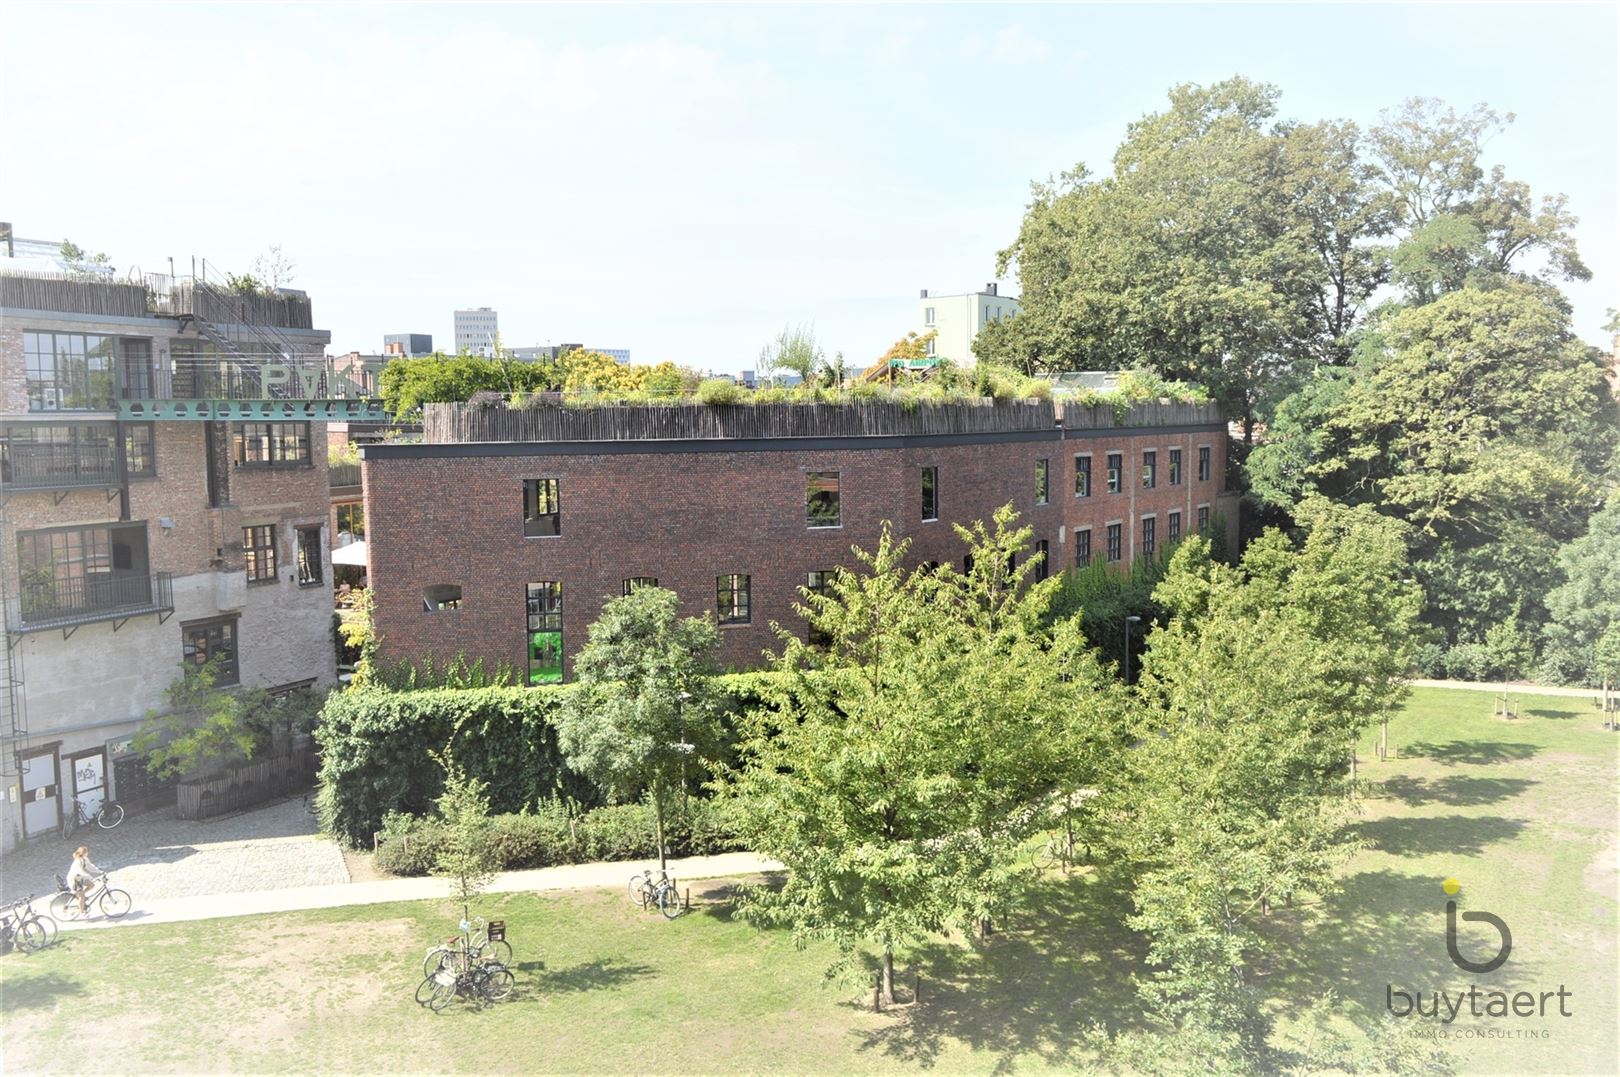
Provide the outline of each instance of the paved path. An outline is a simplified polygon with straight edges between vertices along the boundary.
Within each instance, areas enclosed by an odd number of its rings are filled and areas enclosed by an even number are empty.
[[[1510,683],[1508,687],[1509,695],[1533,695],[1570,697],[1597,699],[1601,694],[1599,689],[1540,685],[1527,683]],[[1472,682],[1452,680],[1424,679],[1413,679],[1408,682],[1412,686],[1487,691],[1500,693],[1503,687],[1501,682]]]
[[[55,891],[54,877],[68,870],[75,846],[88,845],[93,862],[112,873],[117,885],[147,901],[231,892],[256,891],[346,883],[351,879],[341,851],[334,842],[317,834],[317,823],[298,796],[232,816],[204,821],[180,820],[171,807],[131,816],[115,829],[81,828],[70,838],[41,838],[0,857],[0,902]]]
[[[148,900],[132,885],[135,902],[133,912],[114,922],[96,916],[89,921],[62,923],[63,930],[191,921],[242,915],[261,915],[296,910],[373,904],[405,900],[446,899],[449,883],[443,878],[425,877],[307,886],[205,896],[172,897]],[[501,873],[489,887],[488,892],[548,891],[580,889],[624,889],[631,874],[650,865],[646,861],[581,864]],[[669,860],[669,871],[679,885],[690,880],[748,875],[781,869],[781,864],[749,852]],[[114,877],[120,888],[127,882],[124,873]],[[42,898],[35,903],[42,909],[48,899]]]

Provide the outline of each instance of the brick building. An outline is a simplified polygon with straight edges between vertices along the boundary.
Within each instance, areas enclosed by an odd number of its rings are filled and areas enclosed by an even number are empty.
[[[1154,404],[1135,407],[1117,424],[1112,408],[1035,404],[902,408],[892,405],[558,409],[515,410],[473,405],[430,405],[423,443],[366,446],[362,466],[370,577],[381,650],[386,659],[465,656],[508,664],[537,683],[563,678],[604,601],[640,581],[652,581],[679,594],[684,614],[717,613],[723,664],[748,669],[779,644],[770,622],[804,629],[791,605],[831,569],[854,566],[851,546],[874,549],[885,521],[910,542],[910,561],[961,564],[965,550],[950,524],[985,519],[1010,500],[1054,571],[1097,556],[1122,562],[1217,520],[1236,526],[1235,495],[1225,494],[1227,428],[1213,406]]]
[[[375,417],[359,401],[326,399],[347,392],[322,361],[329,334],[312,326],[308,299],[300,293],[237,295],[189,278],[129,282],[14,271],[0,264],[0,603],[8,645],[0,672],[1,848],[57,830],[76,799],[91,813],[105,796],[139,806],[172,800],[172,790],[151,779],[129,742],[147,713],[160,711],[184,664],[219,659],[222,682],[271,688],[334,680],[327,459],[323,417]]]

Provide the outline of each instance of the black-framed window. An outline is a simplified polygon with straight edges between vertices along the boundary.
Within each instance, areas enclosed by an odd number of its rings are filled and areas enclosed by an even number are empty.
[[[296,550],[298,581],[300,586],[309,586],[321,583],[323,579],[322,556],[322,528],[319,524],[296,527]]]
[[[305,467],[311,465],[310,423],[306,422],[250,422],[238,424],[233,435],[235,443],[235,460],[239,467]]]
[[[423,604],[425,612],[438,612],[458,610],[462,607],[463,596],[462,587],[457,584],[433,584],[423,588]]]
[[[934,466],[922,467],[921,474],[922,508],[921,520],[926,521],[938,520],[938,468]]]
[[[1106,560],[1111,563],[1120,561],[1122,554],[1122,524],[1118,523],[1107,524],[1106,533]]]
[[[560,683],[563,678],[563,593],[560,581],[541,581],[527,584],[527,646],[528,680],[529,685]]]
[[[717,576],[717,622],[722,625],[749,624],[751,619],[750,586],[750,576],[745,573]]]
[[[1152,516],[1146,516],[1141,519],[1142,536],[1141,541],[1141,549],[1144,556],[1152,556],[1156,550],[1156,518]]]
[[[19,610],[23,621],[74,612],[88,612],[149,601],[152,597],[145,522],[127,524],[18,532]]]
[[[1107,489],[1110,494],[1116,494],[1122,492],[1123,486],[1123,453],[1108,453],[1106,457],[1107,473]]]
[[[30,411],[111,410],[115,397],[115,374],[118,337],[94,334],[38,332],[24,331],[23,336],[25,383]]]
[[[808,572],[805,590],[811,594],[824,596],[828,594],[835,570],[813,570]],[[811,623],[807,629],[807,642],[813,646],[825,646],[831,643],[831,636]]]
[[[622,596],[628,596],[634,591],[644,587],[658,587],[658,577],[630,577],[622,580]]]
[[[1182,483],[1182,449],[1170,449],[1168,460],[1168,484],[1174,486]]]
[[[0,434],[0,478],[20,488],[46,489],[82,485],[115,484],[118,478],[115,451],[115,426],[111,423],[82,423],[62,424],[18,423],[6,427]]]
[[[200,667],[217,658],[215,686],[235,685],[240,683],[238,652],[238,616],[230,616],[186,623],[181,626],[183,662],[189,666]]]
[[[1208,506],[1201,506],[1197,509],[1198,517],[1198,530],[1201,535],[1207,535],[1209,532],[1210,520],[1210,510]]]
[[[356,540],[364,538],[365,532],[364,506],[361,501],[336,505],[337,532],[346,533]]]
[[[243,528],[243,542],[247,581],[251,583],[274,582],[277,578],[277,563],[274,525],[257,525]]]
[[[1145,450],[1142,455],[1142,485],[1144,489],[1152,489],[1156,487],[1157,475],[1157,453],[1153,450]]]
[[[811,528],[834,527],[841,526],[840,492],[840,473],[836,471],[806,471],[806,502],[807,526]]]
[[[125,452],[127,473],[130,478],[147,478],[156,476],[155,428],[153,423],[133,423],[125,426]]]
[[[1181,533],[1181,513],[1177,511],[1168,512],[1166,537],[1167,541],[1173,544],[1179,540]]]
[[[524,535],[529,536],[560,536],[560,480],[555,478],[524,479],[523,487]]]
[[[974,567],[974,559],[972,554],[965,554],[963,558],[963,575],[968,576],[972,575]]]
[[[1079,454],[1074,457],[1075,467],[1075,484],[1074,497],[1079,498],[1089,498],[1091,494],[1091,467],[1092,459],[1091,454]]]
[[[1050,488],[1049,481],[1049,459],[1044,458],[1035,460],[1035,503],[1039,505],[1048,504]]]
[[[1035,543],[1034,555],[1035,559],[1034,576],[1036,581],[1046,580],[1049,573],[1049,540],[1042,539]]]
[[[1091,528],[1076,529],[1074,533],[1075,563],[1077,567],[1084,567],[1090,562],[1092,554],[1091,549]]]
[[[1211,449],[1207,446],[1199,446],[1198,451],[1198,482],[1209,481],[1211,465]]]

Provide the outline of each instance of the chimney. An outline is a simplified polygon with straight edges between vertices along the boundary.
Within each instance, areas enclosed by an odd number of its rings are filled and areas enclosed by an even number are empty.
[[[989,296],[997,296],[997,285],[994,281],[986,284],[986,291]]]
[[[928,290],[925,288],[920,290],[920,298],[924,299],[928,298]]]

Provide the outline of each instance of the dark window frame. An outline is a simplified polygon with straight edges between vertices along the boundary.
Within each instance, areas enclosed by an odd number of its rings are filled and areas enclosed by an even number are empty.
[[[324,529],[319,523],[295,526],[295,557],[299,587],[312,587],[324,583],[322,534]],[[308,541],[313,535],[313,542]]]
[[[216,657],[228,656],[228,660],[221,663],[216,672],[215,687],[240,685],[240,615],[225,615],[181,624],[182,648],[182,663],[200,667]],[[203,647],[199,648],[193,637],[201,634]]]
[[[1203,482],[1209,481],[1211,472],[1211,446],[1198,446],[1198,481]]]
[[[1074,529],[1075,549],[1075,563],[1077,567],[1083,568],[1090,563],[1092,556],[1092,531],[1090,527]]]
[[[1035,461],[1035,505],[1047,505],[1050,500],[1050,465],[1049,458],[1040,458]]]
[[[1123,543],[1122,522],[1120,523],[1111,523],[1106,525],[1106,538],[1105,555],[1107,563],[1118,563],[1123,557]]]
[[[1167,515],[1166,542],[1172,544],[1176,543],[1181,538],[1181,511],[1172,509]]]
[[[828,594],[829,588],[836,569],[827,570],[808,570],[806,578],[805,592],[824,596]],[[832,637],[812,624],[807,624],[807,643],[812,646],[824,647],[832,642]]]
[[[806,492],[806,526],[810,529],[841,528],[841,472],[837,470],[805,472]]]
[[[621,582],[621,597],[627,597],[635,590],[645,587],[659,587],[658,577],[639,576],[623,578]]]
[[[1034,556],[1039,559],[1035,561],[1034,574],[1036,583],[1047,579],[1050,572],[1050,557],[1049,540],[1042,539],[1035,542]]]
[[[1168,472],[1167,483],[1171,486],[1181,485],[1182,480],[1182,459],[1183,453],[1180,448],[1170,448],[1168,452]]]
[[[923,522],[930,522],[937,521],[939,517],[938,508],[938,467],[933,465],[921,468],[922,513],[921,518]]]
[[[272,470],[281,469],[313,468],[311,423],[307,421],[284,421],[280,422],[239,422],[232,431],[234,464],[237,468]]]
[[[529,686],[560,683],[565,679],[564,630],[564,594],[561,580],[543,580],[526,584],[526,656]]]
[[[1197,508],[1198,518],[1198,527],[1200,535],[1208,536],[1210,529],[1210,518],[1211,514],[1209,505],[1202,505]]]
[[[751,575],[742,573],[736,573],[716,576],[716,609],[717,624],[722,626],[751,624]]]
[[[463,608],[464,590],[460,584],[430,584],[423,587],[422,596],[424,612],[435,613],[458,611]]]
[[[525,537],[560,537],[560,478],[555,477],[523,479],[523,529]]]
[[[244,568],[249,586],[276,582],[278,578],[277,526],[273,524],[243,526],[243,539]]]
[[[1141,537],[1140,542],[1141,552],[1144,557],[1150,557],[1154,555],[1157,549],[1157,519],[1155,514],[1141,516]]]
[[[1091,498],[1091,479],[1092,454],[1088,453],[1075,454],[1075,492],[1074,496],[1078,499]]]
[[[1142,455],[1141,476],[1143,489],[1155,489],[1157,485],[1157,450],[1143,450]]]
[[[1118,494],[1123,492],[1124,482],[1124,469],[1123,464],[1124,456],[1122,452],[1110,452],[1106,454],[1106,470],[1107,492],[1111,494]]]

